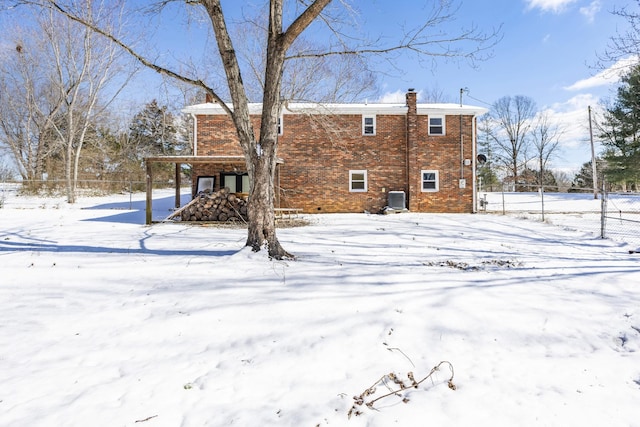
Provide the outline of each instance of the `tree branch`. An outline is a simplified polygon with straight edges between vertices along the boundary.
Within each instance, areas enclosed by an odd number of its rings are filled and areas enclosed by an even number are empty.
[[[312,4],[308,6],[306,10],[296,18],[294,22],[288,27],[283,36],[283,43],[284,51],[287,51],[295,39],[319,16],[322,11],[332,0],[315,0]]]
[[[150,61],[134,50],[124,42],[109,32],[104,30],[96,25],[92,22],[67,10],[59,2],[50,0],[45,2],[49,4],[52,8],[71,20],[81,24],[111,41],[126,52],[143,65],[161,74],[191,85],[202,88],[208,94],[230,115],[232,115],[232,111],[223,99],[211,88],[201,80],[187,77],[174,71]]]

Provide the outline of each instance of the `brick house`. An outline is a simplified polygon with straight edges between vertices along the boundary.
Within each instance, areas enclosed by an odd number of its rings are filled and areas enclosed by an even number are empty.
[[[408,90],[405,104],[289,104],[284,106],[279,122],[278,153],[279,160],[276,179],[277,207],[302,209],[303,213],[379,212],[390,206],[417,212],[441,212],[462,213],[475,212],[476,128],[477,117],[487,112],[485,108],[452,104],[418,104],[414,90]],[[228,186],[232,192],[247,192],[249,183],[245,164],[232,122],[219,105],[211,102],[187,107],[182,111],[194,117],[194,155],[223,159],[214,163],[193,163],[193,186],[195,195],[198,177],[213,177],[214,190]],[[251,111],[255,113],[255,129],[259,129],[260,104],[251,104]]]

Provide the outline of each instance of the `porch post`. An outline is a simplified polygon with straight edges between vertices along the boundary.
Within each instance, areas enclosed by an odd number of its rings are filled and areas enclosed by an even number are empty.
[[[146,163],[146,224],[149,225],[152,223],[152,189],[153,181],[151,163],[147,158]]]
[[[175,164],[175,186],[176,184],[175,191],[175,207],[176,209],[180,208],[180,199],[181,177],[181,172],[180,174],[181,164],[177,162]]]

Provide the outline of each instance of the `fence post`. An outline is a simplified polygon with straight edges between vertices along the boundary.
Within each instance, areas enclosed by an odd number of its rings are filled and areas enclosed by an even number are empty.
[[[147,158],[146,163],[146,208],[145,206],[146,214],[146,224],[149,225],[152,223],[152,196],[153,176],[151,163]]]
[[[601,201],[601,238],[604,239],[606,234],[606,221],[607,205],[607,201],[608,195],[606,189],[605,181],[603,180],[602,184]]]
[[[544,195],[544,187],[545,186],[541,185],[539,190],[541,195],[541,221],[544,222],[545,220],[545,214]]]

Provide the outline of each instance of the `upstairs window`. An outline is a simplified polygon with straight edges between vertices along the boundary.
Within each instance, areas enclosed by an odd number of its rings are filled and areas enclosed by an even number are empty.
[[[375,115],[370,115],[368,116],[363,116],[362,125],[363,123],[363,135],[375,135],[376,133],[376,119]]]
[[[438,171],[434,170],[421,170],[421,192],[435,192],[439,191],[439,175]]]
[[[349,188],[350,192],[367,192],[367,170],[349,170]]]
[[[429,116],[429,135],[445,135],[445,120],[444,116]]]
[[[283,135],[283,118],[282,114],[279,118],[278,116],[277,127],[277,134],[279,135]]]

